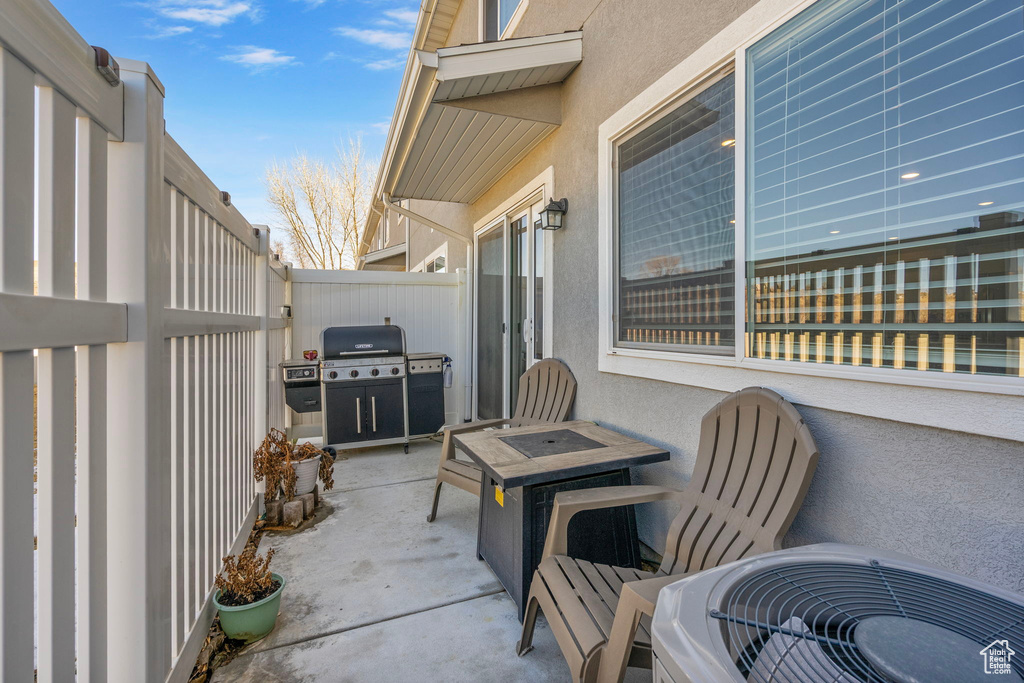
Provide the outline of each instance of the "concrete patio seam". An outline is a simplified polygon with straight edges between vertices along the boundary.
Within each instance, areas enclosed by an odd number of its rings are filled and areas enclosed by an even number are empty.
[[[356,487],[334,490],[321,494],[327,496],[343,493],[366,490],[370,489],[418,482],[423,481],[427,481],[435,479],[437,475],[409,480],[407,480],[378,484],[362,487]]]
[[[491,591],[460,599],[453,600],[440,604],[379,619],[356,624],[338,629],[329,631],[292,641],[278,644],[267,648],[243,653],[237,656],[234,661],[247,657],[263,654],[279,649],[302,644],[323,638],[348,632],[440,609],[454,605],[506,592],[504,588],[498,588]]]

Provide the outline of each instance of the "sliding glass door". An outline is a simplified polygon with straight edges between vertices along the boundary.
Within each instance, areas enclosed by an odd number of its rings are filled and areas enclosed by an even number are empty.
[[[477,331],[477,395],[478,417],[483,420],[503,417],[505,409],[505,339],[506,335],[505,278],[505,226],[502,222],[478,236],[476,249],[477,261],[477,307],[476,311]]]
[[[537,360],[543,357],[543,345],[541,336],[543,307],[543,238],[538,215],[542,205],[539,201],[503,216],[477,235],[476,254],[477,289],[476,304],[477,350],[477,418],[488,419],[509,416],[514,410],[518,396],[519,377]]]
[[[510,404],[514,410],[518,396],[518,379],[526,371],[528,364],[527,346],[528,342],[529,313],[527,304],[529,275],[528,222],[528,212],[510,221],[510,260],[509,264],[510,280],[510,319],[511,323],[509,380],[510,396]]]

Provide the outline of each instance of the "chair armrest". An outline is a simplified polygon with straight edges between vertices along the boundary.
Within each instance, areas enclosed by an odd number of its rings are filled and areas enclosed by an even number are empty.
[[[641,503],[675,499],[681,495],[679,491],[665,487],[644,485],[614,486],[557,493],[555,499],[549,524],[542,559],[555,555],[565,555],[567,551],[567,532],[569,522],[573,515],[581,511],[617,507]]]
[[[620,599],[620,605],[623,597],[627,597],[627,602],[635,609],[648,616],[653,616],[655,606],[661,589],[684,578],[682,574],[658,576],[652,578],[624,583]]]
[[[624,583],[618,601],[609,638],[599,662],[597,683],[621,683],[626,672],[636,632],[643,616],[653,616],[658,596],[662,588],[681,579],[683,575],[668,575]]]
[[[489,419],[446,427],[443,431],[453,435],[478,431],[493,427],[503,426],[509,422],[507,419]]]

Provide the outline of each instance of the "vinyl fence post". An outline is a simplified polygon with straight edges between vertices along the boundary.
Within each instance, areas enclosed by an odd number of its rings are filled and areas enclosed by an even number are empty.
[[[170,598],[170,466],[167,385],[162,316],[169,288],[169,237],[162,224],[165,198],[163,160],[164,131],[163,110],[164,88],[146,63],[119,59],[124,87],[124,141],[109,145],[108,300],[127,302],[128,342],[109,345],[107,374],[108,492],[108,642],[109,682],[163,681],[171,663]]]
[[[253,428],[253,443],[258,444],[262,441],[268,429],[268,417],[270,373],[277,372],[277,366],[271,367],[268,349],[268,336],[269,324],[268,297],[269,277],[277,277],[271,273],[268,265],[269,245],[269,229],[265,225],[253,226],[260,230],[259,249],[255,259],[254,274],[255,278],[254,311],[260,318],[260,330],[254,334],[256,338],[254,353],[257,371],[252,374],[254,400],[252,409],[254,413]],[[265,482],[255,483],[256,494],[263,494]],[[259,514],[263,513],[264,507],[261,495]]]

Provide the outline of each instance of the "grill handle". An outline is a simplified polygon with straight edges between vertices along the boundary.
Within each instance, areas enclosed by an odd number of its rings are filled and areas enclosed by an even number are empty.
[[[371,406],[372,424],[372,428],[375,433],[377,431],[376,418],[376,396],[371,396]]]
[[[361,400],[358,396],[356,399],[356,418],[357,434],[361,434],[361,419],[362,415],[361,406]]]
[[[359,356],[382,355],[386,355],[390,353],[387,349],[383,349],[379,350],[372,350],[368,351],[364,350],[356,351],[338,352],[332,355],[332,357],[349,356]]]

